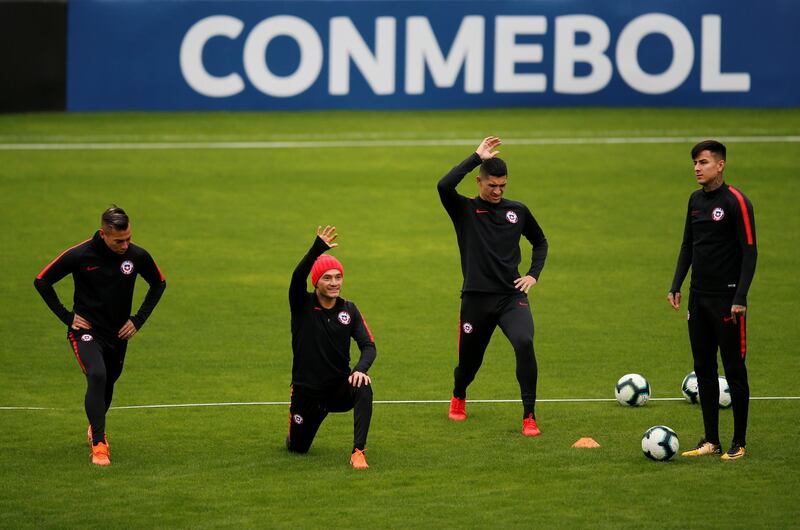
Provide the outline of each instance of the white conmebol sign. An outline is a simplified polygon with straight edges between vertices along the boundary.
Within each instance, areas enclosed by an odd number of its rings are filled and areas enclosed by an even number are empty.
[[[404,27],[403,93],[410,95],[426,94],[426,73],[437,88],[453,88],[463,71],[463,91],[468,94],[483,94],[487,54],[492,53],[492,92],[497,93],[525,93],[590,94],[602,91],[611,82],[615,67],[625,84],[639,93],[657,95],[674,91],[686,82],[695,64],[695,41],[684,23],[669,14],[649,13],[630,20],[617,35],[615,50],[610,50],[611,32],[604,19],[590,15],[578,14],[553,17],[553,49],[548,51],[542,43],[519,42],[519,36],[544,36],[552,29],[546,16],[464,16],[445,55],[427,16],[409,16],[399,21]],[[244,37],[241,58],[246,78],[258,91],[271,97],[288,98],[302,94],[318,81],[326,56],[326,50],[318,32],[309,22],[297,16],[279,15],[263,19]],[[336,96],[350,95],[350,64],[354,64],[375,95],[392,95],[398,91],[397,17],[379,16],[374,19],[374,44],[370,47],[349,16],[336,16],[329,19],[327,50],[328,94]],[[213,15],[196,22],[185,34],[180,49],[180,67],[183,78],[195,92],[210,98],[232,97],[244,91],[247,85],[240,74],[233,71],[225,75],[210,74],[203,62],[204,48],[212,38],[223,37],[233,40],[241,38],[245,23],[238,18],[226,15]],[[715,13],[701,16],[699,67],[701,92],[749,92],[751,83],[748,72],[722,73],[722,18]],[[667,38],[671,47],[671,60],[667,68],[657,73],[648,73],[638,62],[638,51],[643,40],[654,33]],[[271,41],[278,37],[289,37],[299,48],[299,63],[289,75],[276,75],[268,64],[266,51]],[[517,72],[517,65],[543,63],[546,54],[552,54],[552,73]],[[494,24],[494,42],[491,50],[485,41],[487,23]],[[581,76],[576,73],[576,64],[588,64],[589,73]],[[578,43],[578,34],[586,36]]]

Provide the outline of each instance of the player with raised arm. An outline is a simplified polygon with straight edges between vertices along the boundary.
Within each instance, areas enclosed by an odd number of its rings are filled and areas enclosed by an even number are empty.
[[[483,140],[473,153],[438,181],[438,191],[442,203],[453,223],[460,253],[463,278],[459,326],[458,363],[454,371],[454,387],[448,417],[456,422],[466,420],[466,390],[477,374],[494,329],[499,326],[512,345],[516,358],[516,377],[520,387],[523,409],[522,433],[526,436],[538,436],[540,431],[535,418],[535,407],[538,370],[533,344],[534,324],[527,294],[538,280],[547,256],[548,244],[543,232],[530,210],[524,204],[503,198],[508,176],[505,162],[497,157],[500,138],[491,136]],[[478,196],[470,198],[458,194],[456,188],[466,175],[480,165],[480,171],[476,177]],[[531,262],[524,275],[519,275],[518,268],[521,261],[519,242],[523,235],[532,246]]]
[[[313,245],[294,270],[289,291],[293,356],[291,401],[289,415],[289,433],[285,443],[290,452],[307,453],[320,426],[328,413],[354,411],[354,440],[350,460],[352,467],[358,469],[369,468],[364,454],[372,413],[373,394],[371,377],[367,373],[376,357],[374,338],[364,318],[354,303],[340,296],[344,274],[342,264],[334,257],[325,253],[338,245],[335,227],[318,228]],[[351,339],[357,342],[361,355],[354,368],[350,369],[350,349]],[[314,292],[307,292],[307,279],[310,273]]]

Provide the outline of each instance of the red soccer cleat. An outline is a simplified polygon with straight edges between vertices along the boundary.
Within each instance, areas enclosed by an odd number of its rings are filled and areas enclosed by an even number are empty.
[[[534,418],[532,413],[527,417],[523,419],[522,434],[525,436],[533,437],[538,436],[542,433],[541,432]]]
[[[463,421],[467,420],[467,416],[465,410],[466,400],[455,397],[452,397],[450,404],[449,413],[448,415],[450,420],[457,421]]]

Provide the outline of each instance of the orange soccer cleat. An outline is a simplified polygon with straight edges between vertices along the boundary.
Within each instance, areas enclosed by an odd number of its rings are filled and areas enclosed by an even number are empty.
[[[450,404],[449,413],[448,415],[450,420],[457,421],[465,421],[467,417],[465,409],[466,400],[455,397],[452,397]]]
[[[107,444],[103,442],[100,442],[96,445],[92,446],[92,463],[99,466],[107,466],[111,464],[109,456],[109,449]]]
[[[522,431],[522,435],[531,437],[540,436],[541,432],[534,418],[532,413],[523,419]]]
[[[370,468],[365,458],[364,450],[355,449],[351,456],[350,463],[354,469],[363,469]]]

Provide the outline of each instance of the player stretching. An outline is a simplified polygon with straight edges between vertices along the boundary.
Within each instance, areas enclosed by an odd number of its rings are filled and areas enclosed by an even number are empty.
[[[101,227],[91,238],[63,252],[37,275],[34,285],[53,313],[68,327],[67,337],[87,381],[85,408],[89,423],[88,438],[92,448],[92,463],[103,466],[110,464],[108,442],[105,432],[106,414],[111,404],[115,383],[121,374],[128,342],[144,324],[157,304],[166,287],[165,278],[147,251],[131,242],[131,226],[124,210],[115,206],[105,211],[101,217]],[[73,310],[69,312],[60,301],[52,285],[69,274],[73,276],[74,286]],[[135,281],[138,273],[149,283],[149,289],[136,315],[130,316]]]
[[[463,280],[459,326],[458,363],[454,372],[454,388],[448,417],[456,422],[466,420],[465,404],[467,387],[474,380],[495,327],[499,326],[513,346],[516,357],[516,376],[520,386],[523,406],[523,435],[537,437],[540,433],[535,418],[537,367],[533,344],[534,325],[527,295],[530,288],[536,284],[545,262],[548,245],[542,230],[528,208],[524,204],[503,198],[507,177],[506,163],[498,158],[495,149],[502,143],[499,138],[491,136],[483,140],[475,152],[441,179],[437,185],[440,198],[454,225],[461,257]],[[476,179],[479,191],[478,197],[470,198],[459,195],[455,189],[466,174],[480,165],[480,171]],[[522,235],[532,244],[531,265],[524,276],[520,276],[517,268],[521,260],[519,242]]]
[[[345,412],[354,409],[354,441],[350,461],[353,468],[368,468],[364,453],[371,419],[373,394],[368,370],[376,358],[376,350],[373,337],[363,317],[354,303],[339,296],[343,281],[343,267],[336,258],[323,253],[337,246],[335,227],[317,228],[317,235],[311,248],[294,270],[289,291],[293,355],[291,404],[289,414],[289,434],[285,442],[290,452],[307,453],[320,426],[329,412]],[[349,354],[351,338],[355,340],[361,352],[360,360],[351,371]],[[310,272],[314,292],[307,292],[306,283]]]
[[[740,191],[724,182],[723,172],[726,164],[726,148],[720,142],[709,140],[697,144],[691,151],[696,181],[703,188],[690,195],[683,239],[672,285],[667,298],[674,309],[679,310],[681,298],[680,288],[690,267],[692,271],[688,309],[688,327],[703,416],[705,435],[694,449],[682,454],[689,457],[720,454],[717,358],[718,347],[730,389],[734,421],[734,433],[730,449],[722,457],[723,461],[743,457],[745,452],[749,397],[749,387],[745,363],[746,349],[745,317],[748,291],[754,275],[757,256],[755,222],[752,204]]]

